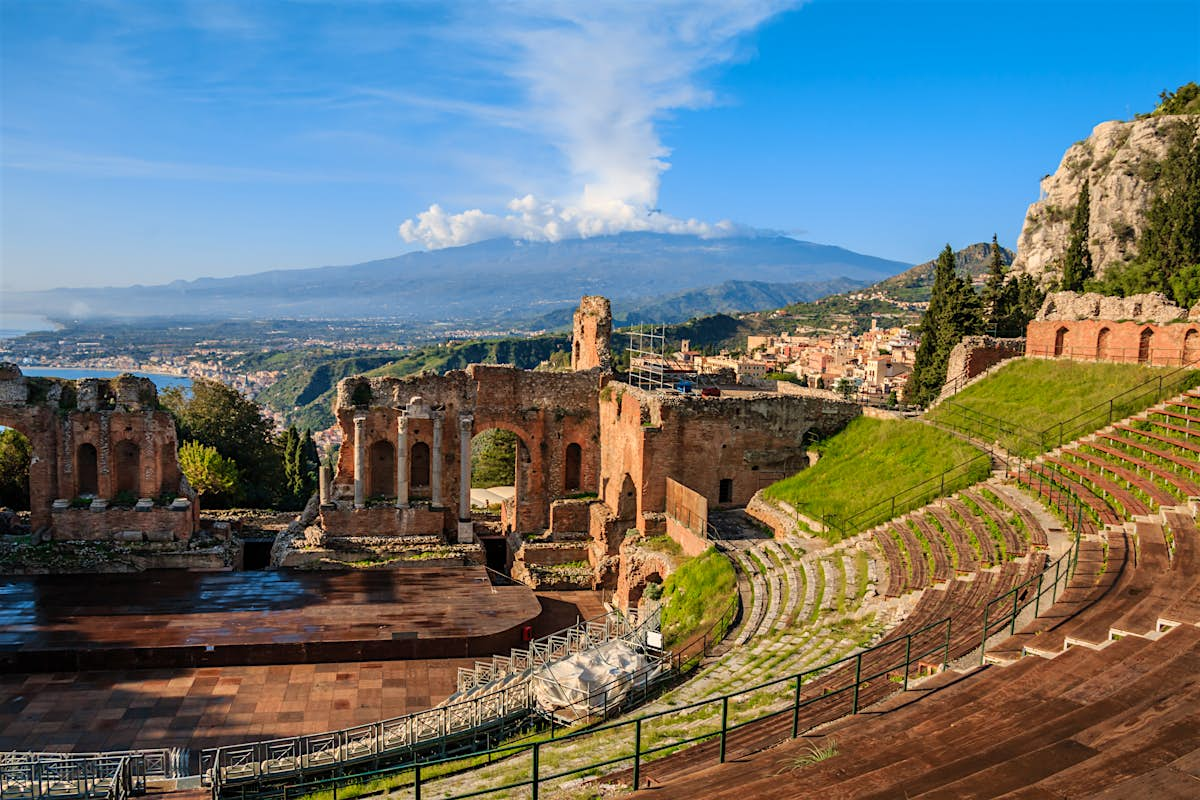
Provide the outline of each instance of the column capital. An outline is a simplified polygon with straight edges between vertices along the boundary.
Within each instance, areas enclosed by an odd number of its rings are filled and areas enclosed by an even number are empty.
[[[367,412],[363,411],[356,411],[353,416],[353,420],[357,426],[358,423],[363,423],[367,420],[368,416]]]
[[[470,429],[474,423],[474,419],[473,415],[467,414],[460,414],[458,418],[458,422],[460,429]]]

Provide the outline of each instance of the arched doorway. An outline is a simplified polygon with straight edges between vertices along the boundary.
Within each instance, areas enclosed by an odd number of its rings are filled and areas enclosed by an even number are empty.
[[[140,488],[139,474],[140,470],[140,452],[136,443],[129,440],[121,440],[113,448],[115,481],[113,489],[114,493],[129,492],[138,495]]]
[[[621,492],[618,499],[617,516],[623,522],[631,524],[636,523],[637,505],[636,487],[630,475],[626,473],[622,481]]]
[[[478,432],[471,440],[471,496],[472,518],[478,523],[477,530],[482,536],[497,535],[516,530],[516,514],[518,491],[518,476],[523,465],[527,467],[528,457],[522,457],[525,449],[520,437],[512,431],[501,428],[487,428]]]
[[[576,491],[581,488],[582,458],[582,449],[578,443],[569,443],[566,449],[564,467],[564,491]]]
[[[90,443],[85,443],[78,446],[76,453],[75,471],[76,475],[76,495],[97,495],[99,490],[98,483],[98,463],[96,447]]]
[[[394,497],[396,490],[396,467],[395,446],[388,440],[378,440],[370,445],[368,459],[368,495],[375,497]]]
[[[1056,332],[1055,336],[1054,351],[1054,356],[1057,357],[1062,356],[1065,348],[1065,340],[1069,330],[1065,327],[1060,327]]]
[[[660,598],[662,593],[663,578],[659,572],[655,571],[645,576],[643,582],[630,588],[629,593],[629,608],[637,608],[640,604],[641,600],[644,595],[648,594],[651,599],[656,600]]]
[[[1200,359],[1200,331],[1192,327],[1185,335],[1182,360],[1184,364],[1193,364]]]
[[[431,471],[430,448],[426,442],[417,442],[412,445],[410,456],[410,486],[412,490],[423,489],[427,493],[430,488],[431,481],[430,476]]]
[[[1150,328],[1144,328],[1139,336],[1138,363],[1147,363],[1151,360],[1152,354],[1152,346],[1154,331]]]
[[[0,505],[19,511],[26,511],[30,509],[30,493],[29,474],[32,457],[32,446],[30,440],[17,429],[0,427]]]
[[[1109,351],[1110,329],[1106,327],[1100,330],[1097,339],[1096,360],[1107,360],[1109,357]]]

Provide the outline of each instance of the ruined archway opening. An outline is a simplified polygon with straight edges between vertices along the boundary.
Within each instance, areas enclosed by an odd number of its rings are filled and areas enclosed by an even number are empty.
[[[1054,356],[1057,357],[1063,355],[1065,348],[1065,343],[1068,330],[1066,327],[1059,327],[1055,333]]]
[[[617,517],[621,522],[631,526],[636,523],[637,505],[637,498],[636,487],[630,475],[626,473],[623,479],[617,507]]]
[[[1147,363],[1151,360],[1154,331],[1150,328],[1143,329],[1139,337],[1138,358],[1138,363]]]
[[[99,479],[97,451],[94,445],[90,443],[83,443],[77,448],[75,468],[76,478],[76,495],[83,497],[93,497],[99,494]]]
[[[116,443],[113,449],[114,475],[114,500],[123,500],[127,502],[131,496],[136,502],[140,489],[140,451],[137,443],[129,440],[123,440]]]
[[[1192,365],[1200,360],[1200,331],[1194,328],[1187,331],[1185,335],[1182,360],[1184,365]]]
[[[630,589],[629,596],[629,608],[636,608],[640,606],[643,597],[649,600],[656,601],[662,597],[663,579],[660,573],[656,571],[645,576],[644,580]]]
[[[396,455],[395,446],[388,440],[379,440],[371,444],[368,452],[367,475],[367,491],[370,499],[379,499],[394,498],[396,491]]]
[[[0,506],[16,511],[28,511],[30,507],[30,485],[29,478],[32,459],[32,446],[30,440],[21,432],[13,428],[0,427]],[[3,527],[5,523],[0,520],[0,533],[4,533]]]
[[[414,499],[418,499],[423,496],[429,497],[431,489],[431,469],[430,446],[424,442],[417,442],[411,446],[410,459],[410,490],[413,494]]]
[[[472,518],[477,522],[476,531],[482,536],[499,536],[516,530],[517,475],[524,446],[519,436],[513,432],[502,428],[488,428],[477,433],[471,440],[471,502]],[[493,559],[489,551],[489,562]]]
[[[564,460],[564,492],[575,492],[581,490],[582,480],[582,447],[576,443],[569,443],[566,449]]]
[[[1109,357],[1109,346],[1111,332],[1109,328],[1105,327],[1100,330],[1097,339],[1097,360],[1107,360]]]

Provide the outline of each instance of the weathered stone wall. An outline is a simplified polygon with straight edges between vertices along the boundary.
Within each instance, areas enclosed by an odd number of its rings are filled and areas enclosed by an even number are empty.
[[[114,535],[124,530],[174,530],[179,541],[185,541],[199,523],[194,497],[183,483],[178,465],[176,431],[169,413],[158,410],[157,393],[151,380],[124,375],[111,379],[83,379],[78,381],[25,377],[14,364],[0,364],[0,424],[16,429],[29,438],[33,453],[30,468],[31,523],[34,530],[52,529],[53,539],[100,538],[107,527]],[[139,512],[138,522],[125,528],[116,527],[118,518],[107,513],[94,518],[51,514],[54,503],[85,494],[110,499],[124,491],[139,498],[186,497],[190,500],[190,512],[173,518],[173,523],[160,529],[145,514],[171,513],[160,507],[152,512]],[[175,522],[189,518],[191,527],[184,534]]]
[[[610,301],[604,296],[584,296],[574,314],[573,321],[573,341],[571,366],[573,370],[581,371],[599,368],[606,372],[611,370],[611,355],[610,344],[613,323]]]
[[[808,466],[804,442],[810,429],[825,437],[836,433],[861,412],[859,405],[820,398],[770,395],[714,398],[653,394],[619,383],[610,383],[601,393],[600,410],[601,462],[600,495],[622,525],[647,530],[645,515],[666,510],[666,478],[672,478],[704,496],[710,505],[729,506],[745,505],[757,490]]]
[[[1027,355],[1035,357],[1060,357],[1078,360],[1141,363],[1163,366],[1175,366],[1200,362],[1200,323],[1147,324],[1135,322],[1088,319],[1075,321],[1055,320],[1032,321],[1027,328]]]
[[[550,502],[572,493],[596,491],[599,471],[598,398],[600,375],[594,372],[566,373],[523,371],[508,366],[474,365],[439,376],[426,374],[401,378],[351,378],[340,381],[334,410],[344,437],[331,493],[339,509],[352,508],[355,489],[356,416],[362,422],[366,493],[395,501],[397,464],[378,464],[369,458],[377,443],[395,459],[401,418],[407,419],[409,505],[423,505],[442,515],[442,530],[449,535],[460,521],[460,475],[462,435],[459,420],[468,421],[467,436],[500,427],[519,437],[514,526],[517,531],[544,530],[549,524]],[[417,482],[414,451],[420,442],[441,465],[441,506],[433,507],[430,481]],[[567,487],[567,448],[574,443],[581,451],[578,487]],[[390,470],[386,485],[380,486],[371,473],[372,468]],[[441,417],[441,448],[437,453],[434,446],[435,417]],[[356,518],[352,515],[338,518],[353,528]]]
[[[159,507],[141,511],[133,509],[110,507],[100,512],[87,509],[54,509],[52,538],[57,541],[92,541],[151,542],[160,543],[173,542],[186,543],[198,526],[195,504],[190,503],[177,509]]]
[[[1102,295],[1098,293],[1079,293],[1066,291],[1048,293],[1034,320],[1038,321],[1116,320],[1163,324],[1180,321],[1200,321],[1200,305],[1188,310],[1177,305],[1160,293],[1148,293],[1132,295],[1125,297]]]
[[[445,517],[444,512],[418,507],[399,509],[392,507],[370,507],[359,509],[342,505],[323,506],[319,512],[322,527],[329,536],[347,535],[388,537],[424,535],[442,535]]]
[[[574,533],[587,533],[589,528],[590,513],[589,506],[594,501],[585,499],[565,499],[552,502],[550,508],[550,522],[549,529],[551,534]]]
[[[675,568],[675,560],[666,554],[640,547],[637,540],[627,540],[621,548],[617,583],[613,598],[614,603],[624,609],[638,608],[646,587],[650,583],[663,583]]]
[[[999,338],[987,336],[969,336],[963,338],[952,350],[948,360],[946,381],[942,391],[943,395],[957,392],[969,381],[1002,361],[1021,356],[1024,352],[1025,338]]]

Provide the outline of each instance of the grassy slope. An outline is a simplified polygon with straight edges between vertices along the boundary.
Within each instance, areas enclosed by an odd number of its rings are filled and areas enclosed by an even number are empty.
[[[810,517],[837,517],[843,519],[980,455],[980,451],[955,436],[919,422],[863,418],[855,419],[844,431],[820,444],[821,457],[816,465],[768,487],[764,494],[770,499],[783,501]],[[959,480],[946,486],[947,494],[953,488],[985,478],[990,468],[986,459],[979,459],[978,465]]]
[[[1007,427],[1026,429],[1035,438],[1041,433],[1088,410],[1101,406],[1095,413],[1078,420],[1063,433],[1070,439],[1108,424],[1108,399],[1159,376],[1174,372],[1174,368],[1156,368],[1133,364],[1091,363],[1034,359],[1017,359],[940,405],[928,414],[929,419],[953,426],[960,425],[967,419],[958,409],[963,407],[999,418]],[[1149,391],[1135,392],[1114,402],[1113,419],[1120,419],[1155,404],[1154,383]],[[997,439],[1011,452],[1032,455],[1042,448],[1023,441],[1019,432],[997,434],[994,429],[986,432],[982,438]],[[1045,437],[1046,447],[1058,446],[1057,430]],[[1200,372],[1194,372],[1193,384],[1200,381]]]
[[[719,620],[736,593],[736,578],[732,564],[713,547],[704,553],[686,561],[665,580],[663,588],[663,609],[662,628],[668,648],[680,645],[705,632]],[[718,638],[723,632],[717,631]]]

